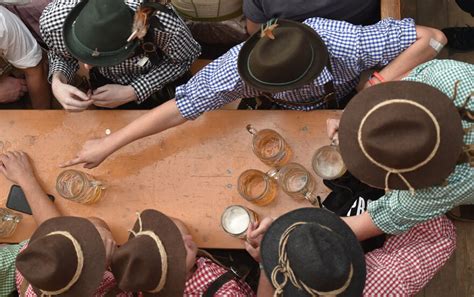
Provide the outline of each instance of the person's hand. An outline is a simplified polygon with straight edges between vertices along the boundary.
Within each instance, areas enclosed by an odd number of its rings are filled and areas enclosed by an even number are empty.
[[[0,103],[7,103],[14,102],[20,99],[28,90],[26,82],[24,79],[20,79],[8,76],[0,80]]]
[[[338,143],[338,132],[340,120],[339,119],[335,119],[331,118],[326,120],[328,121],[326,122],[327,126],[327,134],[330,140],[335,142]]]
[[[74,159],[68,161],[60,165],[60,167],[67,167],[83,163],[85,168],[91,169],[97,166],[107,157],[111,154],[113,150],[108,146],[106,142],[106,138],[100,138],[87,141],[83,146],[81,151],[77,155]]]
[[[36,180],[33,169],[30,162],[29,158],[27,154],[21,151],[15,151],[9,152],[0,155],[0,171],[6,178],[12,182],[21,186],[32,181]]]
[[[130,86],[125,86],[117,84],[109,84],[98,88],[94,90],[91,99],[93,100],[93,104],[100,107],[114,108],[137,99],[134,89]]]
[[[246,237],[245,248],[250,255],[258,262],[261,263],[260,251],[260,247],[261,241],[265,233],[273,222],[273,219],[266,217],[258,223],[251,223],[247,231]]]
[[[93,102],[88,94],[86,94],[77,88],[73,86],[63,82],[58,76],[54,76],[52,82],[52,90],[55,97],[58,100],[65,110],[72,111],[82,111],[88,108]]]

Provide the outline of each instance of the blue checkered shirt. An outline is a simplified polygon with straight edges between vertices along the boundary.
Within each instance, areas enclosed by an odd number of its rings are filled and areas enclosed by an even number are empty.
[[[357,86],[361,72],[368,69],[385,66],[416,41],[416,31],[414,21],[410,19],[397,20],[386,19],[370,26],[358,26],[342,21],[338,21],[319,18],[311,18],[303,22],[318,33],[324,41],[329,52],[332,74],[326,67],[312,83],[297,89],[272,94],[274,98],[291,102],[306,102],[320,99],[314,105],[306,106],[299,106],[283,105],[284,109],[311,110],[324,108],[325,83],[332,81],[335,89],[336,98],[340,99],[347,95]],[[184,118],[195,119],[204,112],[220,108],[224,105],[237,99],[258,96],[259,91],[249,86],[242,81],[238,73],[237,64],[238,54],[242,44],[232,47],[228,52],[205,67],[186,84],[177,88],[176,93],[177,106]]]
[[[148,60],[142,67],[137,64],[146,55],[140,54],[129,58],[117,65],[106,67],[97,67],[98,71],[105,77],[118,84],[131,85],[136,93],[138,103],[142,102],[169,83],[183,76],[200,53],[200,46],[192,37],[190,31],[180,18],[163,12],[157,12],[156,16],[164,26],[163,30],[155,31],[155,44],[164,52],[164,57],[159,65],[154,65]],[[79,68],[78,61],[70,55],[65,46],[62,34],[63,24],[69,12],[78,4],[81,0],[54,0],[44,10],[40,19],[40,29],[44,40],[50,49],[48,53],[49,65],[49,82],[55,72],[62,72],[70,84]],[[142,0],[125,0],[126,4],[132,9],[136,11]]]
[[[460,204],[474,204],[474,169],[466,163],[457,165],[447,179],[447,186],[436,186],[417,190],[413,196],[409,191],[393,190],[377,200],[370,203],[367,208],[374,224],[384,232],[390,234],[396,234],[404,232],[417,224],[439,216]],[[467,98],[474,90],[474,65],[451,60],[434,60],[417,66],[404,80],[422,82],[437,88],[451,98],[453,97],[455,81],[460,81],[457,91],[457,96],[453,99],[456,107],[461,107]],[[469,145],[474,145],[474,130],[464,136],[464,144]],[[467,108],[474,111],[474,100],[470,100]],[[471,127],[472,123],[461,121],[464,128]]]

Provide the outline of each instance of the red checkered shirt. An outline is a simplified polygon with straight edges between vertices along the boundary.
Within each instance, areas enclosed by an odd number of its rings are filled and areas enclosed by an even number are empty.
[[[112,273],[108,270],[104,272],[103,279],[93,296],[94,297],[100,297],[104,296],[110,290],[116,286],[116,282],[114,277]],[[16,270],[16,286],[19,293],[20,291],[21,284],[24,280],[24,278],[18,270]],[[32,286],[29,285],[25,293],[25,297],[37,297],[37,294],[33,290]],[[116,296],[121,297],[133,297],[133,293],[125,293],[123,292],[116,295]],[[20,254],[28,245],[27,243],[20,251]]]
[[[205,257],[199,257],[196,261],[197,268],[191,278],[186,282],[184,296],[191,297],[201,297],[211,283],[223,274],[227,272],[227,270]],[[255,296],[255,294],[249,286],[244,281],[231,280],[225,284],[216,292],[215,296],[223,297],[225,296],[240,297]]]
[[[388,238],[383,247],[366,254],[367,275],[366,284],[364,291],[364,296],[412,296],[421,290],[433,277],[446,262],[455,250],[456,244],[456,237],[455,228],[452,222],[444,216],[417,225],[405,233]]]

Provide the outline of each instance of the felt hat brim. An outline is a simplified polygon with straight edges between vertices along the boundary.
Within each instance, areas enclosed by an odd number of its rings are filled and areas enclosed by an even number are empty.
[[[286,229],[296,222],[315,222],[330,229],[345,239],[347,244],[350,248],[350,250],[353,267],[353,275],[350,283],[346,290],[337,296],[345,296],[349,297],[356,296],[361,296],[365,286],[366,274],[366,270],[365,257],[362,249],[357,239],[349,226],[336,215],[328,210],[316,208],[302,208],[290,212],[283,215],[273,222],[265,234],[261,246],[261,254],[264,270],[269,280],[271,280],[271,274],[273,269],[278,265],[279,253],[279,248],[278,244],[282,235]],[[305,290],[300,290],[294,286],[289,280],[283,290],[283,296],[293,297],[304,296],[308,296]]]
[[[363,153],[358,143],[357,135],[361,121],[372,107],[386,100],[393,99],[408,99],[425,106],[437,119],[440,129],[440,146],[434,157],[425,165],[411,172],[403,173],[403,177],[416,189],[428,187],[442,184],[454,169],[462,150],[463,132],[460,116],[453,103],[445,94],[435,88],[423,83],[407,81],[398,81],[379,84],[366,89],[357,94],[346,107],[341,119],[339,127],[339,144],[342,157],[348,171],[363,182],[377,188],[385,188],[385,181],[386,171],[371,162]],[[391,174],[388,185],[389,189],[409,190],[407,184],[395,174]],[[393,139],[395,147],[402,145],[397,139]]]
[[[97,230],[93,224],[85,218],[73,217],[58,217],[46,221],[40,225],[30,239],[29,244],[31,244],[36,240],[42,238],[55,231],[68,231],[79,243],[83,252],[84,260],[84,265],[80,276],[76,283],[66,292],[60,295],[65,297],[88,296],[92,296],[102,280],[106,266],[106,256],[104,244]],[[40,290],[32,285],[34,291],[39,297],[42,294]]]
[[[66,48],[71,55],[79,61],[94,66],[106,67],[119,64],[131,56],[132,56],[139,43],[137,39],[127,43],[127,45],[112,53],[103,52],[96,56],[91,55],[91,51],[95,49],[88,49],[78,41],[74,33],[74,23],[80,13],[89,0],[82,0],[71,10],[67,16],[63,26],[63,38]],[[96,33],[100,35],[100,32]],[[132,14],[134,13],[131,9]]]
[[[186,270],[186,252],[182,236],[178,228],[169,217],[156,210],[149,209],[142,212],[141,211],[142,231],[149,230],[157,234],[164,246],[168,256],[168,267],[166,283],[162,290],[157,293],[142,292],[143,296],[182,296],[185,288]],[[137,219],[133,229],[134,232],[138,232],[140,227]],[[134,238],[134,234],[130,234],[129,240]]]
[[[310,27],[301,23],[289,20],[283,20],[279,19],[277,23],[281,26],[290,27],[297,27],[303,30],[314,51],[314,55],[313,63],[309,69],[298,81],[285,84],[274,85],[263,83],[257,80],[251,75],[247,66],[250,55],[257,42],[260,40],[260,31],[253,34],[243,45],[239,53],[238,60],[238,71],[242,79],[251,86],[261,91],[270,92],[280,92],[282,91],[296,89],[310,83],[317,78],[329,61],[329,55],[325,43],[317,33]],[[281,69],[280,71],[285,71],[285,69]]]

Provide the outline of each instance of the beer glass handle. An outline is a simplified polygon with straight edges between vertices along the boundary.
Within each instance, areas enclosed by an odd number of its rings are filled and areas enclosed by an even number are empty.
[[[275,168],[273,168],[271,169],[265,173],[265,174],[271,178],[276,179],[274,180],[278,180],[278,176],[279,170]]]
[[[91,181],[91,186],[95,187],[99,187],[103,190],[107,189],[106,188],[104,184],[102,182],[98,181]]]
[[[309,201],[311,204],[320,208],[322,208],[323,207],[319,196],[315,196],[314,197],[313,192],[309,191],[304,195],[305,199]]]
[[[335,147],[339,146],[339,140],[337,138],[333,138],[331,141],[331,145],[330,143],[331,146],[337,146]]]
[[[255,135],[256,135],[258,131],[254,128],[253,127],[251,124],[248,124],[246,127],[247,130],[250,134]]]

